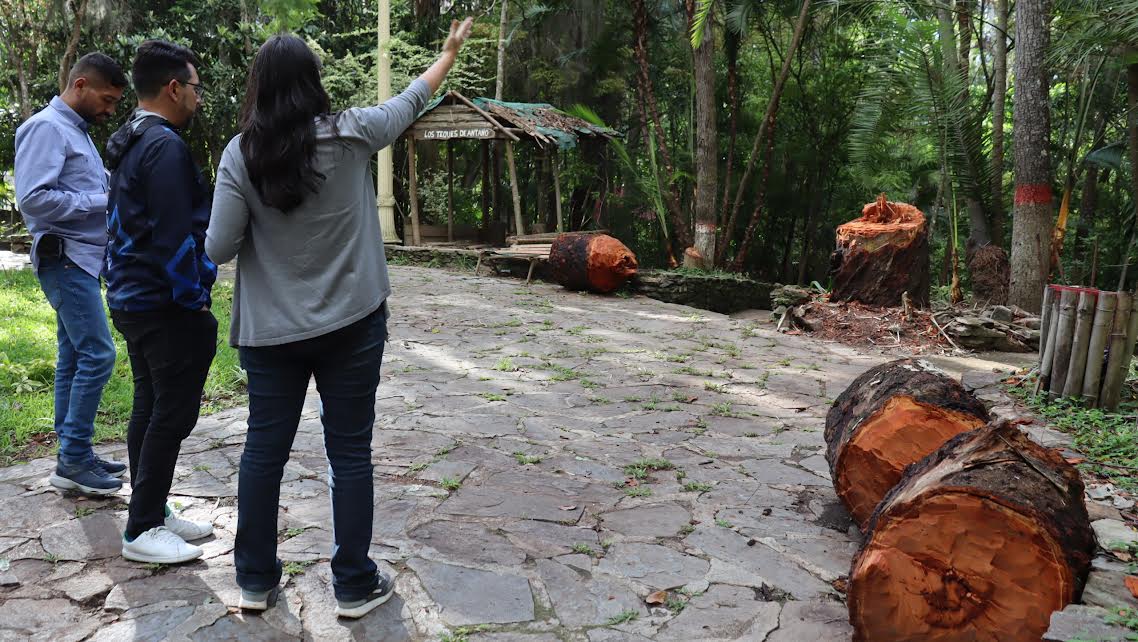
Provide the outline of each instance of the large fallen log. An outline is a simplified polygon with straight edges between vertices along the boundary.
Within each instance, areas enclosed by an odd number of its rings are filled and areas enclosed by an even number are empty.
[[[958,434],[976,429],[989,421],[988,412],[982,404],[956,381],[921,360],[903,359],[875,367],[858,377],[835,401],[828,413],[825,430],[826,454],[836,492],[860,527],[864,529],[878,503],[901,478],[905,467],[918,461]]]
[[[570,290],[589,290],[601,293],[612,292],[620,287],[637,272],[638,265],[635,255],[620,241],[610,236],[601,234],[566,233],[558,236],[552,243],[549,258],[551,274],[555,280]]]
[[[1084,487],[1077,471],[1058,454],[1031,441],[1013,425],[1004,422],[958,436],[910,469],[876,509],[865,542],[852,563],[847,602],[856,640],[877,642],[916,641],[1036,642],[1047,629],[1051,613],[1080,598],[1096,544],[1083,500]]]
[[[831,257],[833,284],[830,301],[859,301],[866,304],[887,307],[900,306],[903,293],[908,292],[912,302],[920,306],[927,306],[929,293],[929,259],[928,230],[924,214],[911,205],[887,201],[882,193],[875,202],[865,205],[861,217],[837,227],[836,248]]]

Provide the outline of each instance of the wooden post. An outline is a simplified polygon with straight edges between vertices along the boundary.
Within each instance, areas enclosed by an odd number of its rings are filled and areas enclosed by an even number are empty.
[[[490,223],[490,201],[491,197],[490,193],[491,189],[490,184],[490,160],[489,141],[483,140],[481,144],[482,180],[481,198],[482,218],[482,223],[481,227],[484,232],[488,231]],[[486,241],[486,236],[481,240]]]
[[[1124,360],[1124,364],[1123,381],[1125,382],[1134,350],[1135,343],[1138,338],[1138,296],[1132,296],[1133,301],[1130,321],[1126,338],[1126,345],[1128,348],[1130,357]]]
[[[505,146],[513,203],[516,227],[516,235],[521,236],[525,234],[525,227],[522,215],[519,188],[513,149],[513,143],[510,141],[506,141]]]
[[[1070,365],[1062,393],[1064,397],[1079,397],[1082,392],[1087,360],[1087,353],[1094,317],[1096,294],[1093,290],[1084,290],[1080,292],[1077,306],[1074,339],[1072,344]]]
[[[1060,294],[1058,324],[1056,339],[1054,362],[1052,366],[1050,385],[1048,390],[1050,398],[1061,395],[1065,385],[1071,358],[1072,343],[1074,336],[1077,299],[1078,295],[1074,289],[1064,288]]]
[[[1051,310],[1049,314],[1051,319],[1046,345],[1040,365],[1040,371],[1035,390],[1036,394],[1048,391],[1049,389],[1055,350],[1057,339],[1059,308],[1059,294],[1053,291],[1050,304]]]
[[[1120,291],[1117,295],[1118,303],[1116,307],[1110,336],[1109,351],[1100,400],[1100,406],[1107,411],[1114,411],[1119,404],[1122,386],[1131,356],[1132,350],[1125,345],[1129,324],[1131,311],[1133,307],[1132,295],[1128,292]]]
[[[448,201],[447,224],[447,239],[448,243],[452,243],[454,239],[454,158],[453,139],[447,139],[447,161],[448,183]]]
[[[416,168],[415,140],[413,136],[408,136],[408,156],[409,170],[408,181],[410,206],[412,229],[412,241],[415,246],[421,246],[422,242],[420,230]]]
[[[1087,350],[1087,360],[1084,376],[1082,395],[1084,404],[1090,407],[1099,406],[1100,398],[1104,352],[1107,344],[1117,302],[1116,293],[1108,292],[1099,292],[1093,324]]]
[[[559,152],[555,150],[551,162],[554,185],[555,207],[557,230],[558,233],[563,233],[564,231],[561,196],[561,188],[559,178],[559,160],[560,156]]]
[[[1040,340],[1038,369],[1042,372],[1042,364],[1046,349],[1050,336],[1050,328],[1053,321],[1051,314],[1051,308],[1053,292],[1051,285],[1046,285],[1043,295],[1043,302],[1041,312]]]
[[[548,228],[549,208],[549,193],[545,191],[547,186],[546,181],[546,170],[548,162],[547,154],[543,148],[539,147],[534,162],[536,190],[535,191],[537,220],[540,231],[546,233],[550,230]]]

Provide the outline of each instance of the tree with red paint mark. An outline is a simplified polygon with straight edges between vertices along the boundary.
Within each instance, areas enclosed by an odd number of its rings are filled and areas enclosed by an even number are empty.
[[[1049,152],[1050,142],[1050,113],[1047,59],[1050,7],[1050,0],[1018,0],[1015,9],[1015,97],[1013,117],[1015,193],[1011,256],[1011,279],[1009,291],[1009,302],[1030,311],[1039,311],[1048,270],[1052,211],[1052,169]]]

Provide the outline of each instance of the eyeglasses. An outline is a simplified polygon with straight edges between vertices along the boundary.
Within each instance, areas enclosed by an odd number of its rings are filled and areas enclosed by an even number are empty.
[[[182,85],[187,85],[192,87],[196,95],[199,99],[203,98],[206,92],[205,87],[198,83],[186,82]]]

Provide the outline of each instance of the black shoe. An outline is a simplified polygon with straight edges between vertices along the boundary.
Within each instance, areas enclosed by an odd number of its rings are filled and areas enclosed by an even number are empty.
[[[105,460],[96,456],[95,459],[95,463],[105,471],[110,477],[120,478],[126,473],[128,466],[122,463],[113,461]]]
[[[85,495],[96,496],[103,496],[116,493],[122,486],[122,482],[106,473],[101,466],[92,463],[84,467],[73,467],[65,466],[58,462],[55,472],[49,479],[49,483],[53,486],[64,490],[75,490]]]
[[[337,600],[336,615],[340,617],[355,619],[361,618],[390,599],[394,592],[394,584],[392,580],[382,573],[378,573],[379,585],[367,596],[358,600],[349,601]]]

